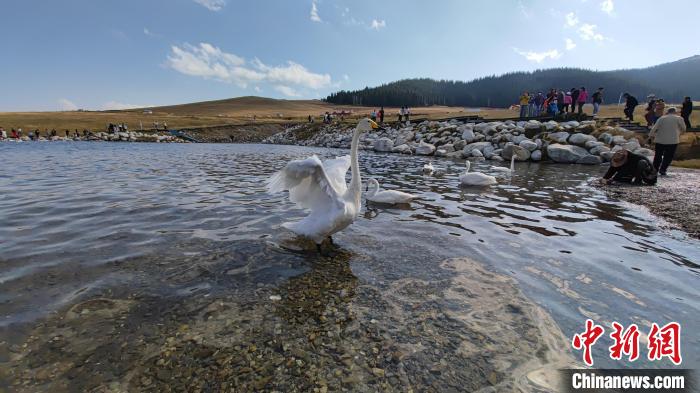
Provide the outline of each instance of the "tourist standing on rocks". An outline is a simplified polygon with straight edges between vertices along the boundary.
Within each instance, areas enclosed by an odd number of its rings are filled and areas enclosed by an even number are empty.
[[[379,119],[381,124],[385,123],[384,122],[384,118],[385,112],[383,105],[380,109],[379,114]]]
[[[410,123],[410,109],[407,105],[405,108],[404,115],[405,113],[405,121],[408,123]]]
[[[535,98],[534,94],[529,96],[528,113],[528,117],[536,117],[536,107]]]
[[[545,98],[542,92],[538,92],[536,98],[535,97],[536,112],[534,116],[536,117],[543,113],[543,108],[545,100]]]
[[[601,180],[602,183],[609,184],[614,181],[634,184],[638,185],[647,184],[652,185],[656,183],[657,179],[656,172],[653,166],[645,156],[633,153],[625,149],[617,151],[612,157],[610,166],[608,170]]]
[[[692,127],[689,119],[693,109],[693,103],[690,96],[686,96],[684,99],[682,106],[681,113],[681,117],[683,118],[686,128],[687,129],[693,128]]]
[[[398,118],[398,122],[401,123],[403,118],[404,112],[404,106],[402,106],[399,111]]]
[[[583,87],[582,86],[577,99],[578,111],[577,110],[578,115],[582,115],[583,113],[583,107],[585,104],[588,98],[588,94],[585,87]]]
[[[596,117],[598,113],[599,112],[600,106],[603,102],[603,92],[604,88],[603,87],[599,87],[595,93],[594,92],[592,96],[593,110],[593,117]]]
[[[571,91],[572,101],[572,113],[575,112],[576,106],[578,101],[579,93],[580,95],[580,90],[575,88],[571,88],[570,93]]]
[[[647,96],[647,103],[648,101],[647,107],[645,110],[645,118],[647,122],[647,126],[649,127],[653,126],[653,125],[655,121],[655,114],[654,116],[656,101],[656,96],[653,94],[651,94]]]
[[[529,106],[530,99],[529,95],[527,91],[526,91],[524,92],[523,92],[519,99],[520,111],[519,117],[522,119],[526,118],[528,114],[528,104]]]
[[[680,134],[686,131],[686,127],[683,119],[676,114],[676,108],[670,107],[667,114],[657,119],[649,134],[649,143],[654,139],[655,145],[655,153],[653,165],[663,177],[665,176],[668,167],[671,163],[675,154],[677,147],[680,142]]]
[[[560,89],[557,93],[557,97],[558,111],[560,114],[564,113],[564,101],[565,95],[564,91]]]
[[[564,112],[568,113],[571,106],[571,112],[573,112],[572,101],[571,92],[566,92],[564,96],[562,108]]]
[[[630,122],[634,121],[633,120],[634,115],[634,111],[637,105],[638,105],[638,101],[635,97],[628,93],[624,93],[623,96],[625,98],[626,102],[625,107],[623,111],[625,115]]]
[[[371,113],[370,114],[370,118],[372,121],[376,121],[377,114],[376,110],[373,109]]]

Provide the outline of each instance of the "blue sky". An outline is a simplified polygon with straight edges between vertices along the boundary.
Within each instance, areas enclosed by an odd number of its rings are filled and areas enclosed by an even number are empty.
[[[36,110],[109,109],[181,103],[253,95],[281,98],[322,98],[334,90],[362,88],[413,76],[465,80],[504,72],[566,66],[599,69],[645,67],[698,54],[697,44],[688,37],[700,12],[700,0],[679,0],[668,6],[653,0],[579,0],[557,1],[521,0],[474,1],[458,0],[250,0],[3,0],[0,4],[0,47],[4,56],[0,61],[0,111]]]

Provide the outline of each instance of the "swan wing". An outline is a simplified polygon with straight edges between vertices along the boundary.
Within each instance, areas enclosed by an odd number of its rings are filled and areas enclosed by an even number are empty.
[[[347,188],[345,177],[351,165],[351,159],[349,155],[338,157],[334,159],[330,159],[323,162],[323,166],[327,177],[335,189],[341,194],[346,192]]]
[[[327,210],[330,206],[340,203],[340,197],[344,192],[337,189],[334,181],[331,180],[326,172],[324,165],[316,155],[306,159],[290,161],[285,168],[274,174],[268,181],[268,190],[272,193],[288,190],[290,200],[299,206],[311,210]],[[340,171],[334,167],[337,172]]]

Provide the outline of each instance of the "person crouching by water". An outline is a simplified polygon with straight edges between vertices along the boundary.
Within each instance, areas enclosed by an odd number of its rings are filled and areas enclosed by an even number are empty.
[[[666,116],[660,116],[650,131],[648,141],[650,144],[654,139],[655,145],[655,154],[653,163],[660,175],[665,176],[668,167],[671,163],[675,154],[676,149],[680,141],[680,134],[686,132],[686,125],[682,118],[676,114],[676,108],[672,107],[668,109]]]
[[[613,181],[638,185],[646,184],[651,185],[656,184],[657,178],[656,172],[651,162],[645,156],[633,153],[624,149],[618,151],[612,156],[610,167],[601,180],[602,183],[611,184]]]

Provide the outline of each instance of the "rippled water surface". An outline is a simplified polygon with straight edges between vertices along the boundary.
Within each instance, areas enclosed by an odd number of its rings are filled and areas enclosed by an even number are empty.
[[[234,350],[220,362],[248,359],[252,364],[230,366],[251,378],[235,382],[257,389],[353,386],[371,391],[380,385],[446,390],[495,384],[515,372],[497,361],[500,338],[521,342],[508,331],[525,325],[536,328],[538,318],[513,318],[535,303],[554,320],[567,341],[590,317],[603,325],[637,323],[646,332],[651,323],[681,322],[685,368],[700,367],[699,243],[678,231],[663,229],[644,209],[613,200],[586,182],[604,168],[521,163],[512,178],[502,178],[497,186],[484,189],[458,187],[463,161],[434,160],[445,175],[424,176],[420,171],[427,158],[360,152],[362,174],[375,176],[385,188],[401,189],[420,196],[410,207],[363,206],[362,215],[350,228],[336,235],[329,256],[321,256],[279,226],[304,215],[281,195],[267,195],[264,181],[289,160],[317,154],[325,158],[348,153],[342,150],[261,145],[185,145],[70,143],[0,144],[3,169],[0,173],[0,360],[12,373],[6,383],[32,390],[50,386],[69,390],[118,383],[131,389],[153,389],[188,367],[211,372],[213,366],[203,360]],[[594,351],[596,365],[608,367],[661,367],[667,363],[623,363],[607,359],[607,337]],[[501,316],[477,310],[504,295],[490,307],[512,304]],[[516,358],[534,355],[540,343],[508,356]],[[235,377],[218,373],[193,384]],[[473,164],[473,170],[489,172],[489,162]],[[581,355],[563,347],[558,350],[578,361]],[[110,340],[85,339],[101,332]],[[262,359],[277,356],[282,360],[268,365]],[[99,357],[113,359],[100,366]]]

